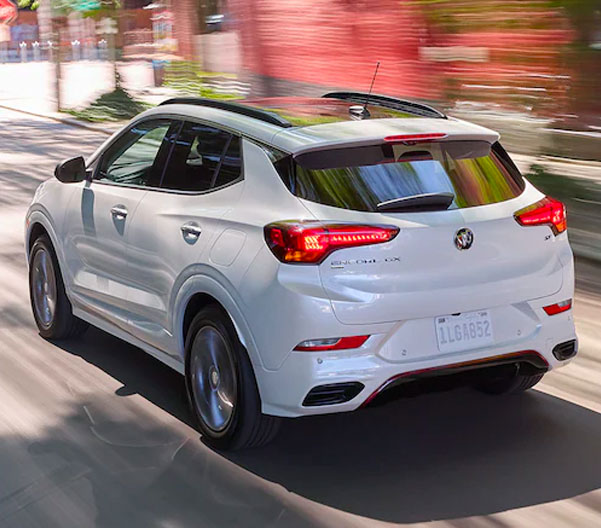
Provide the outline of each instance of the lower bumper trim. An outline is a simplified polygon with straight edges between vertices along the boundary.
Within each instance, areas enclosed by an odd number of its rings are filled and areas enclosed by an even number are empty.
[[[517,352],[452,364],[406,372],[393,376],[381,385],[371,394],[366,399],[361,406],[362,408],[367,406],[371,403],[382,393],[399,385],[420,379],[431,378],[442,376],[448,376],[482,369],[482,370],[494,367],[501,367],[507,365],[515,365],[522,370],[527,369],[533,373],[543,373],[548,371],[549,365],[547,361],[542,355],[535,351],[531,350]]]

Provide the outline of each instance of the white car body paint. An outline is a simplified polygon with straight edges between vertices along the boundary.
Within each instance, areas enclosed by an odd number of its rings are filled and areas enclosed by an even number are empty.
[[[297,198],[286,188],[260,143],[267,143],[289,153],[326,149],[336,145],[372,145],[388,135],[442,131],[454,139],[498,140],[497,133],[455,119],[394,119],[326,124],[287,129],[213,108],[188,105],[170,105],[145,112],[131,123],[157,116],[205,122],[242,134],[243,180],[205,195],[89,182],[63,184],[53,179],[39,186],[27,216],[26,241],[36,223],[46,228],[57,253],[67,293],[77,316],[141,348],[183,374],[185,367],[183,320],[187,303],[198,292],[214,297],[229,314],[254,367],[264,413],[289,417],[354,410],[389,378],[400,374],[528,350],[538,351],[553,369],[570,361],[559,362],[551,352],[553,345],[576,338],[572,310],[549,318],[542,307],[574,297],[573,259],[566,232],[554,237],[547,226],[521,228],[512,214],[544,197],[530,183],[518,198],[486,206],[427,213],[365,213],[322,205]],[[297,266],[278,262],[265,243],[264,225],[286,219],[364,222],[398,226],[400,234],[389,243],[335,251],[319,265]],[[437,347],[433,321],[437,316],[488,309],[495,325],[493,345],[441,355]],[[304,408],[301,401],[314,386],[356,380],[366,385],[359,395],[345,403]],[[307,339],[371,335],[361,348],[329,352],[300,352],[292,349]],[[453,235],[467,225],[475,234],[474,246],[467,252],[456,251]],[[126,219],[116,219],[110,210],[118,205],[127,208]],[[188,224],[199,229],[198,237],[187,237],[180,229]],[[120,133],[114,135],[87,161],[91,164]]]

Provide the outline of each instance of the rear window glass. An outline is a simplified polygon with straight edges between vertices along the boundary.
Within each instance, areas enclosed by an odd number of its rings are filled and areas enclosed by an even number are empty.
[[[449,209],[465,208],[501,202],[519,196],[525,188],[523,178],[500,144],[492,145],[479,141],[451,141],[447,142],[410,145],[384,145],[313,152],[296,156],[294,162],[288,160],[286,170],[282,171],[282,161],[277,163],[278,171],[293,193],[302,198],[315,202],[336,207],[361,211],[378,211],[378,204],[424,194],[451,193],[454,197]]]

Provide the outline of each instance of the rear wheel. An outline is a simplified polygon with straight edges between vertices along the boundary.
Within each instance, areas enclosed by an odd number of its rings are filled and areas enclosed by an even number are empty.
[[[232,450],[259,446],[270,442],[279,430],[280,418],[262,414],[260,399],[251,363],[227,314],[219,306],[211,305],[202,309],[192,321],[186,340],[187,363],[186,368],[186,382],[189,401],[200,430],[206,442],[217,449]]]
[[[535,386],[543,378],[544,374],[528,375],[522,375],[516,374],[516,375],[488,380],[475,385],[475,388],[481,392],[492,395],[510,394],[523,392]]]
[[[31,305],[35,321],[41,336],[48,339],[63,339],[77,336],[84,332],[89,325],[73,315],[71,305],[66,295],[64,285],[56,256],[49,238],[44,235],[36,239],[30,251],[29,266],[29,284]]]

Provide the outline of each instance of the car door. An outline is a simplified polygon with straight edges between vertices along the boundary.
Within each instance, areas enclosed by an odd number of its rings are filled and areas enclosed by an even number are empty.
[[[176,288],[188,277],[196,273],[206,273],[209,266],[213,266],[210,257],[215,242],[225,229],[221,219],[238,202],[242,189],[241,138],[206,124],[185,122],[175,143],[162,180],[160,190],[150,190],[143,198],[131,224],[129,233],[131,282],[128,301],[131,309],[130,332],[144,341],[168,353],[176,355],[175,334],[172,324],[171,302]],[[234,239],[234,245],[244,243]]]
[[[128,320],[127,292],[130,287],[128,270],[127,241],[131,221],[148,187],[159,184],[164,166],[160,161],[167,155],[164,146],[173,122],[165,119],[154,119],[135,124],[116,139],[101,155],[94,164],[92,180],[84,182],[73,197],[65,217],[65,244],[71,292],[76,306],[126,329]]]

